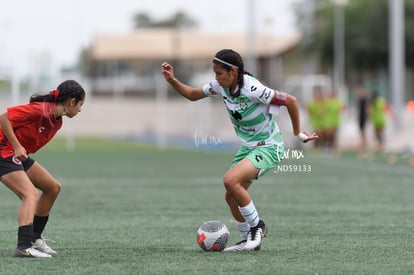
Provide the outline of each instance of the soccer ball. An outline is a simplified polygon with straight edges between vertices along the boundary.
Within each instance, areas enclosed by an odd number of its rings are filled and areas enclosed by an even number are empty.
[[[199,228],[197,232],[197,242],[200,247],[205,251],[222,251],[226,246],[229,240],[230,233],[226,225],[216,220],[211,220],[213,221],[208,221],[202,224]]]

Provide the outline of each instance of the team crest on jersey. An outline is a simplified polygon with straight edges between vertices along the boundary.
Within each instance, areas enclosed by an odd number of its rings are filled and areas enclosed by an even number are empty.
[[[13,156],[12,160],[15,164],[20,165],[23,163],[15,156]]]
[[[248,105],[242,97],[239,101],[239,105],[241,110],[247,109]]]

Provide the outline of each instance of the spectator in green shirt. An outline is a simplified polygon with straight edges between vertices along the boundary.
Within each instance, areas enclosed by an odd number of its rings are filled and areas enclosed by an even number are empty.
[[[323,94],[321,88],[315,88],[313,99],[308,103],[307,108],[309,119],[309,121],[314,132],[318,135],[319,139],[315,141],[315,148],[319,149],[325,142],[325,134],[324,136],[325,127],[324,123],[325,121],[324,117],[325,113],[325,107]]]
[[[337,132],[340,125],[341,112],[343,108],[343,104],[341,100],[337,95],[337,91],[332,91],[329,95],[324,101],[325,111],[324,119],[326,146],[330,153],[337,152]]]
[[[369,111],[370,119],[373,124],[375,133],[375,137],[377,142],[378,150],[383,153],[384,147],[384,130],[386,122],[386,103],[385,99],[378,95],[378,92],[374,91],[372,95],[371,104],[370,102]]]

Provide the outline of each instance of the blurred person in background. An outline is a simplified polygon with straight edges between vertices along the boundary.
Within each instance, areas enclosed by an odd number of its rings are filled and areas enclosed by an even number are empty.
[[[22,200],[18,213],[18,232],[17,245],[13,257],[20,257],[50,258],[57,252],[50,248],[42,238],[42,233],[48,221],[50,211],[60,191],[60,183],[40,164],[28,155],[36,152],[51,140],[62,126],[62,116],[72,118],[80,112],[85,100],[85,91],[75,80],[67,80],[59,85],[56,90],[44,95],[32,95],[28,104],[17,106],[9,107],[6,112],[0,115],[0,180]],[[38,189],[42,191],[39,195]]]
[[[313,129],[313,131],[317,134],[319,138],[315,140],[314,145],[317,150],[321,150],[325,146],[326,138],[325,128],[326,112],[323,92],[320,87],[316,87],[313,94],[313,98],[307,105],[307,110],[310,124]]]
[[[209,97],[216,97],[223,100],[236,134],[240,138],[242,145],[233,160],[231,167],[224,176],[224,185],[226,190],[225,199],[236,222],[237,227],[243,240],[231,247],[227,247],[224,251],[255,251],[261,248],[262,238],[266,236],[267,228],[264,221],[260,219],[258,212],[248,192],[252,182],[260,177],[269,170],[275,168],[283,156],[284,146],[283,140],[274,116],[268,109],[273,108],[277,109],[281,106],[286,106],[291,120],[294,135],[304,142],[317,139],[316,133],[310,134],[301,130],[298,104],[295,97],[283,92],[266,87],[244,69],[244,62],[238,53],[230,49],[224,49],[216,53],[213,59],[213,69],[216,79],[199,88],[191,87],[175,78],[173,68],[170,64],[164,62],[161,66],[162,73],[167,82],[181,95],[189,100],[194,101]]]
[[[378,152],[384,152],[384,130],[386,122],[387,104],[384,98],[379,95],[377,91],[373,91],[371,101],[369,105],[369,116],[374,128],[374,132],[377,145]]]
[[[366,123],[368,119],[368,110],[369,102],[368,97],[364,88],[360,85],[355,88],[355,92],[357,97],[357,112],[358,126],[360,138],[359,149],[359,155],[361,156],[366,153],[367,144],[366,129]]]
[[[341,114],[344,107],[343,103],[339,97],[338,98],[337,92],[334,90],[325,98],[324,103],[325,112],[324,119],[325,136],[326,146],[329,154],[334,154],[338,153],[337,134],[340,125],[341,119]]]

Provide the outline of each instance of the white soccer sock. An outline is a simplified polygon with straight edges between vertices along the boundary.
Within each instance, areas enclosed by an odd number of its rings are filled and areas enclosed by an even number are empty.
[[[246,222],[241,222],[235,221],[236,226],[240,233],[240,236],[244,238],[245,239],[247,239],[248,232],[250,231],[250,227],[248,223]]]
[[[252,200],[249,204],[243,207],[239,207],[240,212],[245,219],[248,224],[249,224],[250,228],[257,226],[259,222],[259,216]]]

